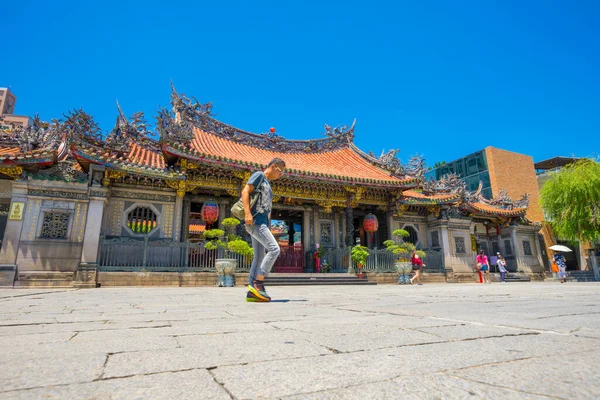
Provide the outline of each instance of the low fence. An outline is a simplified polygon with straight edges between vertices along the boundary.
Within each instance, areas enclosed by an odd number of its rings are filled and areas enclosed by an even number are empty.
[[[99,259],[99,269],[105,271],[127,271],[186,272],[215,272],[215,260],[219,258],[236,258],[238,262],[237,272],[249,272],[252,259],[236,254],[229,254],[225,257],[224,249],[220,248],[213,250],[206,249],[204,243],[178,242],[167,240],[156,240],[128,238],[121,237],[112,239],[104,239],[101,245]]]
[[[224,249],[220,248],[213,250],[206,249],[204,243],[178,242],[170,240],[155,240],[120,237],[102,240],[99,258],[99,269],[103,271],[112,271],[201,272],[216,272],[215,265],[215,260],[221,258],[234,258],[238,260],[237,272],[249,272],[252,258],[234,254],[225,255]],[[354,272],[359,269],[351,259],[351,248],[325,249],[321,261],[321,272],[340,273]],[[395,266],[396,256],[385,249],[372,249],[363,268],[363,272],[396,272]],[[424,271],[442,273],[444,269],[443,252],[426,249],[425,266]],[[291,269],[284,272],[315,272],[314,251],[306,251],[303,264],[301,258],[295,257],[293,265],[283,266]],[[282,266],[290,255],[285,252],[281,254],[282,260],[278,260]],[[291,249],[295,252],[302,249]]]
[[[358,267],[351,259],[351,248],[344,248],[340,249],[324,249],[321,259],[321,270],[333,273],[341,273],[357,271]],[[396,272],[395,264],[397,260],[397,256],[390,252],[384,249],[371,249],[367,258],[366,263],[363,267],[363,272]],[[445,272],[443,254],[441,251],[429,250],[425,250],[426,256],[423,260],[425,265],[424,272],[433,273],[441,273]],[[311,267],[305,268],[305,272],[315,272],[313,255],[314,251],[306,253],[306,265]]]

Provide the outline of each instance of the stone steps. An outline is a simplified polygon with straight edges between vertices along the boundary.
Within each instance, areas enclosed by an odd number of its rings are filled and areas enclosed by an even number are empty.
[[[14,283],[14,288],[72,288],[73,286],[74,273],[70,272],[39,272],[26,272],[18,273],[17,279]]]
[[[507,282],[529,282],[531,281],[531,277],[525,274],[513,273],[507,273],[505,280]]]
[[[265,286],[285,286],[308,285],[376,285],[376,282],[369,282],[365,273],[365,278],[360,279],[356,276],[341,274],[341,276],[332,276],[328,274],[289,274],[289,276],[285,276],[272,274],[272,275],[265,279]]]
[[[595,276],[593,272],[594,271],[567,271],[567,281],[572,282],[595,282],[596,280]]]

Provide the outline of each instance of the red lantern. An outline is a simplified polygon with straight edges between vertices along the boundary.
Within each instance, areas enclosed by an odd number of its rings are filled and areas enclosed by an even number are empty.
[[[369,213],[364,217],[363,224],[363,229],[367,232],[372,233],[377,231],[378,229],[378,221],[377,217],[373,214]]]
[[[276,131],[277,130],[273,127],[271,127],[270,130],[271,133],[275,133]]]
[[[217,203],[213,201],[208,201],[203,204],[201,211],[202,219],[208,224],[216,222],[218,220],[219,212],[219,207]]]

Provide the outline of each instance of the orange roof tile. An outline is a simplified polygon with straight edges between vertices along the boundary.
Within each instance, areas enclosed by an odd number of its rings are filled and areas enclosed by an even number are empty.
[[[469,206],[475,210],[488,214],[508,216],[517,216],[524,215],[527,209],[525,208],[515,208],[510,210],[501,208],[499,208],[480,202],[475,203],[468,203]]]
[[[118,157],[117,155],[103,149],[93,147],[84,145],[80,147],[72,146],[73,155],[79,160],[105,165],[118,170],[130,170],[134,172],[175,178],[182,175],[178,172],[174,171],[170,168],[167,168],[162,152],[154,151],[145,147],[141,146],[136,143],[131,143],[129,151],[124,156]]]
[[[142,147],[135,143],[133,143],[129,152],[126,159],[128,161],[141,166],[148,166],[152,168],[161,169],[165,169],[165,161],[162,153],[155,152],[146,148]]]
[[[270,160],[276,157],[282,158],[286,163],[286,170],[316,174],[339,176],[346,179],[373,180],[394,184],[410,183],[414,178],[401,179],[382,169],[372,164],[350,148],[345,148],[333,151],[313,153],[286,153],[263,149],[231,141],[196,128],[194,128],[194,138],[189,145],[189,148],[197,153],[221,157],[243,163],[258,163],[266,166]]]
[[[401,203],[414,204],[438,204],[442,203],[453,202],[459,199],[460,195],[456,193],[443,193],[432,195],[426,195],[419,191],[411,190],[407,190],[402,193],[403,198],[399,199]]]
[[[0,156],[11,156],[15,155],[19,153],[19,148],[17,147],[0,147]]]

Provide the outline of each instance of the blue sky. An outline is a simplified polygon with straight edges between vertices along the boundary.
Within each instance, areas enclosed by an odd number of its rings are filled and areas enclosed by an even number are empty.
[[[67,110],[80,107],[94,115],[104,130],[111,130],[115,120],[117,99],[127,115],[144,110],[149,120],[159,106],[168,105],[171,79],[179,91],[212,104],[219,120],[259,134],[274,126],[279,134],[291,139],[320,138],[324,132],[323,125],[348,124],[357,119],[355,143],[362,149],[380,154],[383,149],[400,148],[399,156],[404,162],[415,153],[423,154],[430,164],[443,160],[450,161],[490,145],[512,151],[530,154],[537,161],[558,155],[599,155],[600,133],[600,3],[592,1],[399,1],[289,2],[161,1],[45,2],[37,1],[6,2],[2,7],[4,31],[0,69],[0,86],[10,86],[18,97],[16,113],[33,115],[37,111],[44,120],[58,117]]]

